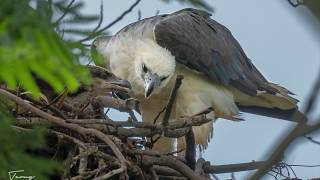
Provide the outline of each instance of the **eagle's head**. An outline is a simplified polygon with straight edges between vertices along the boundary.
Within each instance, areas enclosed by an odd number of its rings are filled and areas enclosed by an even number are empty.
[[[144,89],[144,94],[147,99],[151,94],[156,94],[160,92],[168,83],[173,76],[175,72],[175,58],[168,50],[163,48],[158,45],[153,41],[139,43],[134,60],[136,81],[137,85]]]
[[[107,44],[112,37],[107,36],[101,36],[93,41],[92,48],[104,57],[109,60],[108,65],[109,69],[118,77],[128,80],[132,86],[132,91],[136,94],[143,94],[147,99],[150,95],[159,93],[168,83],[174,74],[176,65],[174,56],[166,49],[158,45],[154,40],[148,39],[127,39],[124,41],[119,41],[110,45]]]

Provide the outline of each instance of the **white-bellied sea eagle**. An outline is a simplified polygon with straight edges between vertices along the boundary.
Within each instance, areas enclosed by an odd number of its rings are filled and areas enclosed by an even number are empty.
[[[291,92],[281,86],[267,81],[248,58],[239,44],[226,27],[211,19],[209,13],[199,10],[188,8],[169,14],[159,15],[141,20],[128,25],[111,37],[101,37],[96,39],[93,44],[97,51],[106,59],[108,68],[117,76],[130,82],[132,87],[132,96],[140,100],[140,108],[143,121],[153,121],[155,116],[165,107],[175,80],[176,75],[180,74],[184,76],[183,82],[178,92],[172,113],[171,119],[176,119],[181,116],[192,116],[210,108],[214,110],[208,116],[215,119],[220,118],[235,120],[241,111],[285,119],[290,117],[297,108],[297,100],[290,96]],[[209,141],[212,137],[213,131],[213,121],[193,128],[196,143],[203,149],[207,147]],[[154,148],[162,152],[169,152],[174,150],[173,139],[163,138],[156,143]],[[184,138],[179,138],[178,143],[178,149],[185,148]]]

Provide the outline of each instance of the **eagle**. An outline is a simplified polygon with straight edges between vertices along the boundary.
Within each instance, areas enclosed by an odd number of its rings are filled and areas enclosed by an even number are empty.
[[[213,124],[218,117],[229,120],[237,120],[241,111],[284,119],[291,118],[293,113],[297,111],[297,100],[292,97],[293,93],[279,85],[268,81],[259,71],[245,53],[238,42],[227,28],[209,17],[212,15],[207,12],[191,8],[187,8],[170,14],[158,15],[135,22],[126,26],[114,35],[98,37],[93,41],[92,46],[105,58],[107,68],[117,76],[130,82],[132,87],[132,96],[140,100],[140,110],[143,121],[153,122],[155,116],[166,106],[177,75],[183,75],[184,79],[177,95],[170,119],[175,120],[182,116],[193,116],[209,109],[213,109],[207,116],[214,120],[200,126],[193,127],[195,142],[204,151],[213,135]],[[177,139],[177,148],[174,139],[162,137],[154,146],[156,150],[165,153],[185,148],[185,141],[184,137]]]

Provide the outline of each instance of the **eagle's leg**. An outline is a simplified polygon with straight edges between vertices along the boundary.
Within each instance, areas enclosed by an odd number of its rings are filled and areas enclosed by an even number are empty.
[[[179,112],[180,116],[191,116],[196,115],[212,107],[213,106],[202,101],[198,98],[194,96],[193,101],[189,101],[189,103],[185,103],[185,102],[177,104],[178,108],[177,109]],[[198,145],[200,149],[200,151],[203,151],[207,146],[213,134],[213,121],[211,121],[207,123],[200,126],[197,126],[193,127],[193,131],[196,145]],[[177,139],[177,151],[182,150],[186,148],[185,137],[182,137]],[[209,118],[215,119],[215,117],[214,110],[206,115],[208,119]],[[183,151],[178,155],[183,155],[185,151]],[[190,97],[189,95],[188,100]],[[180,102],[182,101],[177,101]]]

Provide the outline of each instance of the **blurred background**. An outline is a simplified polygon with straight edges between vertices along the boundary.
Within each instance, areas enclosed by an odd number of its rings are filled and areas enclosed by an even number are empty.
[[[320,70],[320,58],[319,11],[320,7],[316,1],[295,7],[287,1],[271,0],[267,1],[245,0],[238,1],[228,0],[206,0],[207,4],[214,8],[212,18],[227,27],[240,43],[247,55],[268,80],[280,84],[296,94],[295,98],[300,100],[299,107],[303,106]],[[264,160],[267,154],[284,135],[288,128],[292,127],[293,123],[260,116],[242,114],[245,122],[233,122],[219,119],[214,127],[214,136],[210,143],[208,148],[202,156],[213,164],[228,164]],[[153,16],[158,13],[163,14],[172,12],[191,6],[177,2],[168,3],[156,0],[144,0],[128,15],[124,17],[121,21],[110,28],[109,32],[113,34],[128,24],[138,20],[140,12],[142,18]],[[285,154],[287,164],[306,165],[320,165],[320,146],[302,138],[290,152]],[[105,2],[104,19],[106,24],[117,17],[135,1],[119,0],[109,4]],[[320,167],[307,168],[303,167],[292,167],[299,178],[306,179],[320,176]],[[99,10],[100,0],[85,1],[85,8],[83,12],[89,14],[97,14]],[[236,179],[245,179],[251,172],[240,172],[235,174]],[[124,118],[124,115],[114,111],[112,117],[116,119]],[[232,178],[230,174],[217,175],[222,179]],[[311,116],[316,118],[320,111],[319,106]],[[320,139],[319,133],[311,136],[315,139]],[[273,179],[273,176],[266,176],[266,179]],[[83,27],[91,26],[87,24]]]

